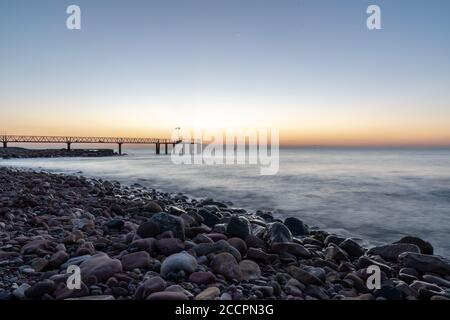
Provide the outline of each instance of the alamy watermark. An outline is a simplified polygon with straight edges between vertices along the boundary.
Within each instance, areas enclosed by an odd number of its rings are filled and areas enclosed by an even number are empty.
[[[67,7],[66,12],[69,15],[66,20],[66,25],[67,29],[72,30],[81,30],[81,9],[79,5],[72,4]],[[369,30],[378,30],[382,29],[381,22],[381,10],[380,6],[371,4],[367,8],[366,13],[369,15],[366,21],[366,25]]]
[[[67,280],[66,284],[68,289],[73,290],[77,290],[81,289],[81,270],[79,266],[75,265],[70,265],[67,269],[67,274],[71,274],[70,275]]]
[[[370,265],[372,266],[367,267],[367,273],[369,276],[367,279],[366,284],[368,289],[371,290],[377,289],[381,289],[381,271],[379,266],[375,265]]]
[[[203,130],[185,131],[181,132],[177,130],[172,133],[172,140],[180,142],[175,146],[170,158],[174,164],[203,165],[255,165],[259,166],[261,175],[274,175],[278,173],[279,167],[279,129],[228,129],[224,130]]]

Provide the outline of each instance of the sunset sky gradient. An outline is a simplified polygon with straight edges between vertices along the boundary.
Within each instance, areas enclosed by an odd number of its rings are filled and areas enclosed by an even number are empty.
[[[283,144],[301,145],[450,145],[450,0],[371,0],[303,0],[161,0],[155,1],[95,0],[47,1],[1,0],[0,8],[0,131],[12,134],[169,137],[174,127],[193,128],[279,128]],[[366,9],[369,4],[378,4],[382,10],[382,31],[369,31],[366,27]],[[82,8],[82,31],[66,30],[66,6],[76,4]]]

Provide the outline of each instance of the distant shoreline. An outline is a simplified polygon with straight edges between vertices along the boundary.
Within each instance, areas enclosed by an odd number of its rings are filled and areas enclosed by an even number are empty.
[[[111,149],[74,149],[70,150],[64,149],[30,149],[14,147],[10,147],[6,148],[0,148],[0,158],[7,159],[30,158],[48,158],[71,157],[103,157],[118,156],[118,154]]]

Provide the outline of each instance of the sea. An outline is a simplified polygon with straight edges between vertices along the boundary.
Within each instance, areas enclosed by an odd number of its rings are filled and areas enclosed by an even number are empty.
[[[180,193],[196,198],[211,198],[251,211],[264,210],[273,212],[276,217],[282,219],[292,216],[301,219],[311,227],[354,238],[365,246],[370,246],[393,242],[406,235],[418,236],[432,243],[436,254],[450,257],[450,149],[412,148],[281,148],[279,156],[279,172],[274,175],[262,175],[259,165],[215,165],[175,164],[169,155],[156,155],[152,148],[128,148],[124,146],[125,155],[120,157],[90,158],[49,158],[0,160],[0,165],[69,174],[78,174],[90,177],[115,180],[128,185],[137,184],[167,192]]]

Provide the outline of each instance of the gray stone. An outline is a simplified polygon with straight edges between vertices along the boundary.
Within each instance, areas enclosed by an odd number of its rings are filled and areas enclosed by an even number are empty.
[[[250,225],[249,221],[245,218],[243,217],[233,216],[228,223],[226,231],[228,236],[231,237],[235,237],[239,238],[244,239],[250,234]]]
[[[103,253],[98,253],[81,263],[80,267],[81,271],[82,278],[86,279],[92,276],[95,276],[97,280],[101,282],[106,280],[112,276],[116,273],[122,273],[122,266],[121,262],[117,259],[111,259],[107,254]]]
[[[184,251],[179,253],[174,254],[166,258],[162,263],[160,272],[163,277],[167,276],[171,273],[178,273],[179,271],[183,271],[187,274],[193,273],[197,267],[197,260],[188,253]]]
[[[223,275],[226,279],[231,280],[239,280],[241,275],[240,274],[239,266],[234,256],[226,252],[216,254],[211,262],[211,269],[216,273]]]
[[[293,217],[287,217],[284,222],[285,226],[289,229],[293,236],[298,236],[309,235],[309,229],[307,225],[303,223],[300,219]]]
[[[450,262],[442,257],[415,253],[406,252],[401,254],[398,258],[399,262],[404,266],[413,268],[421,272],[429,272],[438,274],[443,275],[450,275]]]
[[[239,263],[239,267],[241,276],[241,280],[247,281],[260,279],[259,278],[261,277],[261,272],[260,268],[258,264],[250,260],[243,260]]]
[[[370,249],[368,252],[370,254],[378,255],[385,259],[393,260],[397,260],[399,255],[405,252],[409,252],[420,253],[420,251],[419,247],[413,244],[403,243],[398,243],[396,244],[390,244],[382,246],[375,247]]]

